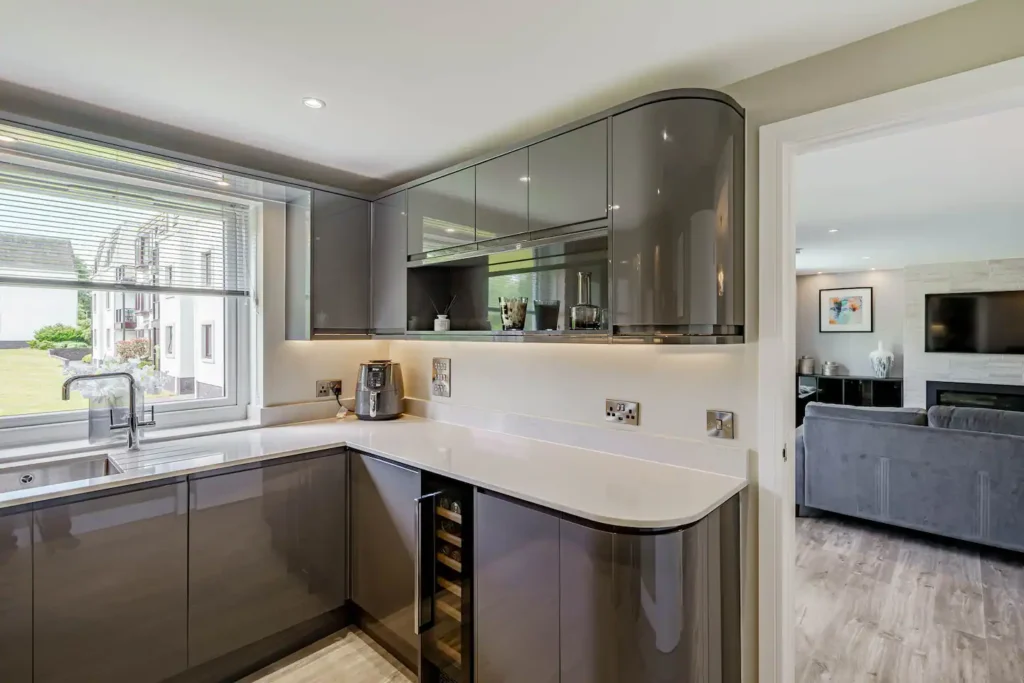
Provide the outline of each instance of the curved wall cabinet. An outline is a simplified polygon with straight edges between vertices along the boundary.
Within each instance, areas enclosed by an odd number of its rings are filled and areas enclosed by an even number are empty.
[[[388,220],[387,233],[402,227],[386,209],[403,195],[409,197],[405,249],[395,237],[374,244],[375,263],[400,263],[429,269],[427,280],[444,283],[442,297],[456,296],[462,304],[485,297],[487,306],[496,306],[486,280],[460,277],[468,260],[571,240],[583,233],[605,230],[609,236],[608,267],[593,271],[597,292],[607,292],[606,334],[589,335],[587,341],[646,341],[664,343],[740,343],[744,341],[744,175],[745,127],[743,108],[725,94],[708,90],[669,90],[639,98],[500,151],[432,174],[382,194],[375,202],[374,220]],[[374,333],[396,334],[393,311],[406,310],[406,333],[429,332],[434,312],[405,304],[423,285],[391,266],[388,274],[403,278],[402,286],[382,286],[376,275],[373,299],[374,315]],[[580,341],[574,334],[519,335],[515,340]],[[478,315],[472,326],[459,329],[453,316],[451,333],[482,332]],[[567,309],[578,302],[568,294],[559,300]],[[538,291],[527,299],[543,298]]]

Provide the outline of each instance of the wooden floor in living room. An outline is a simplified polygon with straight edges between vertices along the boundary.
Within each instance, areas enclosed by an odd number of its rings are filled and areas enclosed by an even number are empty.
[[[796,641],[796,683],[827,681],[834,683],[869,681],[879,683],[1019,683],[1024,682],[1024,554],[1008,553],[840,517],[797,518]]]

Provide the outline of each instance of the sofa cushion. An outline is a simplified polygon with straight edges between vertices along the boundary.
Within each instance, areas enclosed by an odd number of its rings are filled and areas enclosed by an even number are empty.
[[[895,424],[903,424],[917,426],[927,426],[927,413],[921,408],[891,408],[850,406],[812,402],[806,406],[805,417],[832,417]]]
[[[1024,436],[1024,413],[983,408],[964,407],[935,405],[928,409],[928,426],[933,427],[1018,436]]]

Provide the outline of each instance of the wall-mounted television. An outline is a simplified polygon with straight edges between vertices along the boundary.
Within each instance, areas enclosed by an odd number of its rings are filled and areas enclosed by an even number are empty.
[[[1001,291],[968,293],[928,294],[925,298],[925,346],[927,352],[1003,354],[1024,354],[1024,291]]]

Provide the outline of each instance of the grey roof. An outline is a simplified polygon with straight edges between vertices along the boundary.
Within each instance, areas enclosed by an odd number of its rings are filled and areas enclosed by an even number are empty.
[[[70,239],[45,237],[5,232],[0,232],[0,269],[40,270],[49,272],[76,273],[72,244]]]

